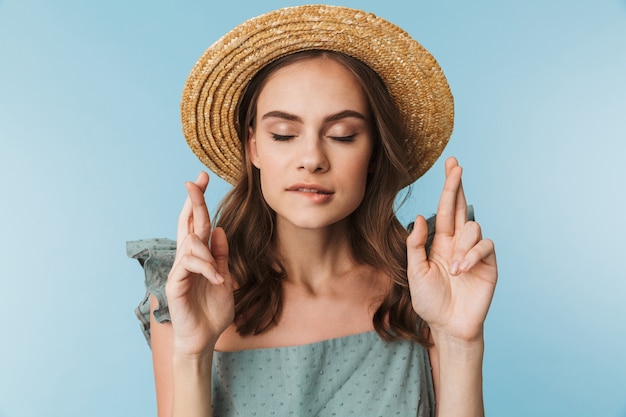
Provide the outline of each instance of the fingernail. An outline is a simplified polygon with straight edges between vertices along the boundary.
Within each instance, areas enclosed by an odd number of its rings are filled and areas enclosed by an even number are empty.
[[[450,269],[450,273],[454,275],[458,274],[459,270],[459,262],[457,261],[455,261],[451,264]]]
[[[216,281],[220,284],[222,284],[224,282],[224,278],[218,273],[216,273],[215,276]]]
[[[464,260],[460,266],[460,269],[463,271],[467,271],[469,269],[470,263],[468,260]]]

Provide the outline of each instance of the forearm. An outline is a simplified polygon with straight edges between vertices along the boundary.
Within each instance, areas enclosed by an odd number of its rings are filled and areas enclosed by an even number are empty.
[[[211,383],[212,355],[208,355],[201,357],[190,357],[182,355],[174,355],[173,362],[173,396],[172,417],[212,417],[211,396]]]
[[[457,341],[444,336],[433,335],[434,347],[434,352],[437,357],[436,361],[438,365],[433,370],[436,383],[436,417],[479,417],[484,416],[483,394],[482,387],[482,367],[484,351],[484,342],[481,336],[479,340],[470,343]]]

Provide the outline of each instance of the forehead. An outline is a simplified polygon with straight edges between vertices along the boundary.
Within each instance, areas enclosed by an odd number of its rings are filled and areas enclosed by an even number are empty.
[[[332,107],[343,106],[353,107],[357,110],[364,111],[369,108],[363,88],[355,75],[346,66],[327,56],[321,56],[296,61],[281,67],[268,76],[259,94],[258,103],[259,107],[278,105],[294,106],[298,103],[311,104],[324,101],[326,106]]]

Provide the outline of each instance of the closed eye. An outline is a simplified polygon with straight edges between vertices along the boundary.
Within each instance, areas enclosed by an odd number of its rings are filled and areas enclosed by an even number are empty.
[[[343,136],[331,136],[330,138],[333,140],[340,142],[353,142],[356,135],[357,134],[351,134],[353,135]]]
[[[272,133],[272,138],[276,141],[287,141],[294,138],[296,136],[294,135],[283,135]]]

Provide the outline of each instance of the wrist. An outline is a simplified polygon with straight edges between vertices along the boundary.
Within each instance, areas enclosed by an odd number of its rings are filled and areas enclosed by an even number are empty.
[[[213,350],[197,353],[180,352],[175,349],[173,355],[173,362],[185,363],[190,365],[207,363],[205,362],[212,360]]]
[[[212,361],[213,354],[215,349],[215,343],[210,343],[202,349],[190,348],[183,343],[177,343],[174,340],[173,359],[176,362],[185,363],[189,365],[200,364]]]
[[[191,355],[183,353],[174,353],[172,361],[174,375],[174,379],[179,381],[186,385],[189,384],[195,385],[210,381],[212,369],[212,355],[205,354],[197,355]]]
[[[445,356],[451,358],[456,358],[461,361],[474,360],[483,356],[484,352],[484,338],[482,332],[474,337],[470,338],[460,338],[450,335],[446,332],[431,330],[431,339],[435,348],[439,353],[439,355]]]

